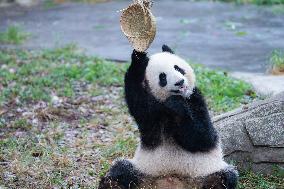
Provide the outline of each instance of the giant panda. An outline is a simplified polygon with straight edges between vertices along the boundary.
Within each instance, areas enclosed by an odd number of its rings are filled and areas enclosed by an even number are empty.
[[[99,189],[116,188],[126,189],[131,188],[136,188],[147,176],[156,177],[167,175],[176,175],[195,178],[200,177],[205,178],[201,188],[221,188],[232,189],[236,188],[238,176],[237,172],[233,166],[227,164],[223,159],[222,151],[217,132],[213,126],[210,119],[206,103],[200,91],[195,84],[195,75],[193,70],[188,63],[173,52],[170,47],[163,45],[161,52],[148,57],[146,52],[138,52],[134,50],[132,54],[132,62],[125,75],[125,99],[130,113],[137,123],[140,134],[140,143],[134,155],[133,159],[122,159],[114,162],[106,176],[102,178],[99,185]],[[216,175],[214,182],[206,183],[206,177]]]

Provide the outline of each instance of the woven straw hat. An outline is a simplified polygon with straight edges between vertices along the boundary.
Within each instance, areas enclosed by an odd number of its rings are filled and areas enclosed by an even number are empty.
[[[121,27],[122,31],[128,39],[131,44],[135,50],[142,52],[146,51],[155,38],[156,30],[156,23],[155,18],[151,12],[150,9],[151,2],[147,0],[139,1],[136,0],[134,4],[132,4],[127,8],[122,11],[121,20],[120,18]]]

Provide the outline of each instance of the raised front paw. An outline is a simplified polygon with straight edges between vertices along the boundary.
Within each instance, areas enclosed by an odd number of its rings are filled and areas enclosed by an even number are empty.
[[[145,59],[146,57],[147,59],[147,53],[145,52],[141,52],[137,51],[134,49],[132,53],[132,61],[138,61],[139,62]]]

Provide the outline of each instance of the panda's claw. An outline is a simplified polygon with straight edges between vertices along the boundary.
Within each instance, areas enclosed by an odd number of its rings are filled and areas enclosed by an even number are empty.
[[[147,56],[147,52],[141,52],[134,49],[132,53],[132,60],[136,59],[145,58]]]

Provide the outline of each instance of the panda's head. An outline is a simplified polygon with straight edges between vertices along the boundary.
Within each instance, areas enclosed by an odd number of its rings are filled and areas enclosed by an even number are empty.
[[[162,101],[173,95],[179,95],[188,98],[192,93],[195,86],[195,75],[193,70],[189,64],[186,61],[174,54],[172,50],[164,44],[162,48],[163,52],[155,54],[149,57],[149,61],[146,70],[146,79],[148,83],[151,92],[157,100]]]

